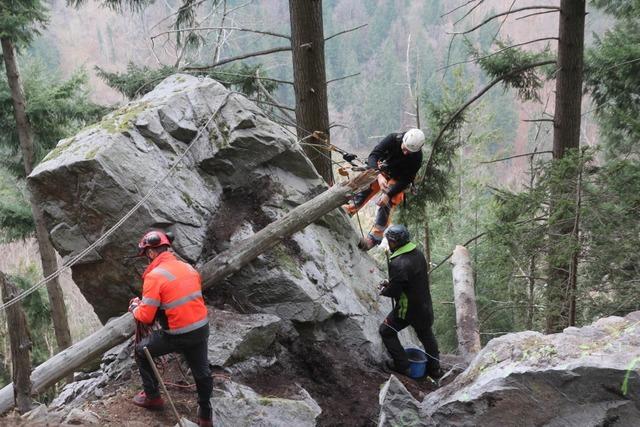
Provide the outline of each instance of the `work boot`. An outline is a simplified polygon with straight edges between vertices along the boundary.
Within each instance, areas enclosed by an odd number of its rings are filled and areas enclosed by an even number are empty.
[[[367,236],[368,237],[365,237],[361,238],[358,244],[358,248],[364,251],[368,251],[373,248],[376,244],[374,240]]]
[[[142,391],[135,395],[132,401],[134,405],[148,409],[154,410],[155,409],[159,409],[163,408],[164,403],[162,398],[159,396],[153,398],[149,398],[144,391]]]
[[[408,367],[404,369],[398,369],[395,364],[394,362],[388,360],[385,362],[385,366],[387,370],[409,377],[410,375],[410,368]]]
[[[212,410],[210,409],[204,409],[199,407],[198,410],[198,426],[201,427],[213,427],[212,414]]]
[[[428,376],[432,378],[433,380],[438,381],[445,374],[439,366],[434,366],[436,367],[428,367],[426,374]]]

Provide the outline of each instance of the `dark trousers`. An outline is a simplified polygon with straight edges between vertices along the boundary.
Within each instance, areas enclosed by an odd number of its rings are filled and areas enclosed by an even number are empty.
[[[428,360],[427,365],[427,374],[434,373],[439,371],[439,352],[437,342],[431,328],[431,323],[426,319],[422,321],[414,321],[410,322],[404,319],[399,318],[393,310],[380,326],[379,331],[384,344],[394,361],[395,366],[397,370],[402,371],[406,370],[409,366],[409,360],[402,345],[398,337],[398,333],[408,326],[412,326],[424,348]]]
[[[183,354],[186,360],[194,378],[198,395],[198,403],[205,416],[211,413],[210,401],[213,385],[208,359],[208,347],[209,325],[200,328],[184,334],[174,335],[168,334],[162,330],[155,330],[136,345],[135,357],[141,376],[144,390],[147,396],[151,398],[159,396],[159,384],[145,355],[143,348],[146,346],[150,353],[154,357],[176,352]]]

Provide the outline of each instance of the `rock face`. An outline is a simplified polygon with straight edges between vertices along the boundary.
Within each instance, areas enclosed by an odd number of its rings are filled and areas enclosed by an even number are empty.
[[[396,414],[415,403],[420,405],[421,416],[415,425],[461,426],[636,426],[640,421],[640,380],[637,373],[640,366],[640,312],[634,312],[624,318],[616,317],[605,318],[583,328],[567,328],[562,334],[544,335],[531,331],[506,335],[492,340],[478,355],[467,369],[450,384],[427,396],[421,404],[392,384],[387,387],[395,391],[390,398],[381,399],[381,420],[389,414]]]
[[[320,415],[321,409],[304,388],[299,388],[297,399],[274,398],[261,396],[249,387],[229,381],[224,384],[223,388],[216,388],[211,401],[216,424],[223,427],[278,426],[288,426],[311,427],[316,425],[315,419]]]
[[[209,309],[210,320],[209,353],[209,363],[214,365],[225,366],[244,361],[250,357],[263,354],[274,342],[280,325],[281,319],[275,316],[263,314],[243,315],[220,310]]]
[[[411,426],[420,425],[422,417],[420,413],[420,405],[418,401],[414,399],[403,384],[392,374],[390,378],[382,387],[379,395],[380,413],[378,426],[393,426],[397,425],[402,426]]]
[[[154,226],[168,226],[176,236],[174,244],[177,253],[190,262],[200,265],[327,188],[288,131],[270,120],[264,112],[241,95],[229,91],[216,81],[175,74],[165,80],[144,97],[107,116],[98,124],[59,144],[29,177],[29,186],[43,206],[54,246],[66,258],[77,254],[97,239],[140,201],[142,205],[114,234],[72,268],[73,278],[102,321],[125,311],[129,299],[140,292],[140,274],[146,265],[124,258],[135,252],[135,246],[144,230]],[[319,340],[339,336],[342,343],[355,348],[366,347],[370,355],[381,351],[376,326],[388,309],[377,300],[374,284],[381,280],[381,273],[370,258],[356,249],[357,234],[345,215],[337,211],[291,237],[212,291],[229,293],[236,302],[250,311],[272,314],[295,326],[298,331]],[[167,178],[162,179],[188,147],[188,152]]]

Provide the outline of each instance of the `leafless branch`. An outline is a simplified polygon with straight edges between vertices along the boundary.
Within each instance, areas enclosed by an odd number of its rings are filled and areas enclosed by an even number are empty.
[[[530,6],[528,7],[524,7],[508,11],[493,15],[485,19],[484,21],[468,30],[461,32],[454,32],[448,34],[467,34],[472,32],[485,25],[489,22],[502,16],[517,13],[526,10],[547,9],[557,11],[561,9],[556,6]]]
[[[345,30],[341,31],[325,38],[324,41],[326,42],[331,39],[340,35],[350,32],[355,31],[362,28],[366,27],[369,24],[367,23]]]
[[[237,73],[228,72],[220,71],[215,72],[218,74],[233,76],[245,77],[250,78],[254,78],[259,80],[270,81],[282,84],[294,85],[292,81],[276,79],[274,78],[264,77],[260,77],[253,75]]]
[[[194,67],[187,67],[184,69],[188,71],[201,70],[205,70],[210,69],[232,62],[252,57],[261,56],[279,52],[291,51],[291,46],[282,46],[278,47],[236,56],[224,59],[217,62],[211,65]]]
[[[460,18],[456,21],[455,20],[454,25],[456,25],[467,17],[476,9],[485,2],[483,1],[485,0],[481,0],[475,5]]]
[[[487,164],[499,162],[521,157],[533,156],[536,155],[541,154],[545,154],[554,153],[551,151],[534,151],[534,152],[517,155],[512,156],[493,160],[480,162],[480,164]]]
[[[542,41],[554,40],[558,40],[558,37],[546,37],[542,38],[536,39],[525,42],[514,44],[503,48],[496,51],[480,57],[474,58],[464,61],[462,61],[438,68],[436,71],[441,71],[448,68],[458,65],[475,62],[494,56],[503,52],[507,50],[526,45]]]
[[[198,31],[221,30],[231,30],[243,32],[250,32],[259,34],[268,35],[285,39],[290,40],[290,36],[272,32],[252,29],[237,27],[208,26],[210,27],[200,27],[184,28],[164,31],[155,35],[151,36],[151,40],[167,34],[184,32],[189,31]]]
[[[538,119],[524,119],[521,121],[526,122],[555,122],[554,119],[542,118]]]
[[[500,24],[498,29],[494,35],[490,43],[489,42],[489,46],[493,45],[493,44],[503,27],[509,15],[505,15]],[[509,13],[511,13],[514,5],[515,5],[516,0],[513,0],[508,10]]]
[[[559,9],[557,10],[550,10],[539,12],[529,14],[516,18],[516,20],[526,19],[526,18],[538,15],[550,13],[555,13],[560,11]]]
[[[277,105],[280,110],[288,120],[295,123],[295,119],[289,114],[288,109],[282,108],[278,102],[265,88],[260,81],[259,70],[256,70],[255,76],[257,80],[256,79],[256,83],[266,98],[275,105]]]
[[[410,61],[409,59],[411,43],[411,33],[409,33],[408,37],[406,55],[406,71],[407,85],[409,93],[409,97],[413,100],[413,96],[411,84],[410,73]]]
[[[467,2],[463,4],[458,6],[451,10],[439,16],[442,18],[452,13],[456,12],[456,11],[465,7],[470,4],[475,2],[479,0],[468,0]]]
[[[360,72],[353,74],[329,80],[325,83],[327,84],[342,80],[360,75]]]
[[[294,112],[296,110],[295,109],[288,106],[283,105],[279,104],[276,102],[271,102],[253,98],[246,98],[254,102],[269,105],[277,108],[281,110],[286,110]]]

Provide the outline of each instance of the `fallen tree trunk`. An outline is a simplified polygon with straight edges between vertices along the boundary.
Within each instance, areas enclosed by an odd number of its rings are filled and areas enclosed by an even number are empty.
[[[459,354],[460,353],[468,364],[481,349],[474,285],[473,273],[470,256],[468,250],[463,246],[457,245],[454,251],[451,259],[454,290],[454,299],[456,315],[456,322]]]
[[[236,245],[231,249],[223,252],[207,263],[200,270],[203,281],[203,288],[210,287],[238,271],[262,253],[274,246],[284,238],[304,228],[347,201],[352,192],[365,188],[375,179],[375,172],[369,171],[360,174],[346,183],[336,185],[309,201],[297,207],[282,218],[270,224],[255,234]],[[40,393],[106,351],[129,338],[134,333],[135,323],[131,314],[127,313],[108,322],[104,327],[44,362],[33,370],[31,377],[32,393]],[[14,404],[12,383],[0,390],[0,415],[12,408]]]

